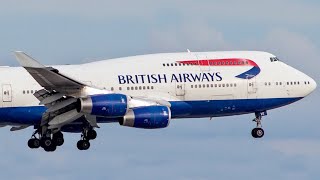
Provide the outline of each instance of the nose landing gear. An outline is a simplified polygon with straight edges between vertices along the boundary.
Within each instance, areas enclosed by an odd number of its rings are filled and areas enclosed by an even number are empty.
[[[266,116],[267,114],[267,112],[265,111],[263,112],[256,112],[255,115],[255,119],[252,120],[255,122],[256,122],[256,128],[252,129],[251,134],[254,138],[262,138],[264,135],[264,130],[262,128],[262,123],[261,125],[262,117],[262,116]]]

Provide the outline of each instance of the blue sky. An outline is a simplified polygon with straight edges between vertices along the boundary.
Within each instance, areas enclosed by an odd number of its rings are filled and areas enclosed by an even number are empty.
[[[275,54],[287,63],[311,76],[320,84],[319,70],[320,48],[320,2],[313,0],[306,1],[290,0],[279,1],[273,0],[262,2],[251,0],[238,1],[234,0],[219,1],[207,0],[148,1],[144,0],[132,1],[76,1],[66,0],[62,1],[13,0],[0,2],[0,65],[17,66],[12,50],[24,50],[45,64],[63,64],[80,63],[103,59],[149,53],[184,51],[188,48],[193,51],[236,50],[264,50]],[[10,133],[8,128],[0,129],[2,140],[0,151],[2,158],[0,162],[1,173],[0,178],[21,179],[83,179],[91,177],[109,179],[251,179],[319,179],[318,163],[320,159],[320,137],[318,111],[320,93],[317,89],[313,94],[299,102],[277,110],[269,111],[269,115],[264,119],[263,124],[266,134],[263,139],[254,140],[249,133],[255,125],[251,121],[254,115],[248,115],[210,119],[195,119],[173,120],[168,129],[156,130],[144,130],[121,127],[117,124],[104,124],[98,131],[98,139],[92,143],[92,148],[86,152],[77,151],[75,144],[81,135],[71,134],[66,135],[66,144],[53,153],[46,153],[40,150],[33,151],[28,149],[26,143],[33,129]]]

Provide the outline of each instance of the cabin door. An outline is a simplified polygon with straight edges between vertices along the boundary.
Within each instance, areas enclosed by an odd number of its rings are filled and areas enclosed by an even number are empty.
[[[254,77],[250,79],[248,77],[247,82],[247,98],[250,99],[255,99],[257,98],[257,94],[258,88],[257,82],[255,77]]]
[[[3,84],[2,87],[2,101],[3,107],[9,107],[11,106],[12,98],[12,89],[10,84]]]
[[[181,97],[182,97],[183,100],[186,93],[185,88],[185,83],[176,83],[175,90],[176,88],[176,96]]]

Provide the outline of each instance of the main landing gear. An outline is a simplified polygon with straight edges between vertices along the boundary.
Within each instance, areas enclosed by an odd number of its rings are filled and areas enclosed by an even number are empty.
[[[84,129],[81,135],[81,139],[77,142],[77,148],[80,150],[88,150],[90,147],[90,142],[88,141],[93,140],[97,137],[97,135],[96,131],[92,128],[84,128]]]
[[[262,128],[261,119],[262,121],[262,116],[266,116],[267,114],[267,112],[265,111],[263,112],[256,112],[255,115],[255,119],[252,120],[255,122],[256,122],[256,128],[252,129],[251,134],[254,138],[262,138],[264,135],[264,130]]]
[[[64,144],[64,140],[63,133],[60,131],[54,132],[49,129],[48,130],[46,126],[42,126],[35,131],[32,136],[28,141],[28,146],[32,149],[36,149],[42,147],[45,151],[50,152],[54,151],[56,150],[58,146],[62,146]],[[88,150],[90,147],[90,142],[88,141],[96,139],[97,135],[97,133],[93,128],[92,126],[88,125],[84,127],[83,128],[81,138],[77,143],[77,148],[80,150]]]
[[[32,138],[28,140],[28,145],[31,149],[35,149],[41,147],[46,151],[49,152],[55,151],[57,147],[58,146],[62,146],[64,142],[64,138],[62,133],[63,132],[59,131],[53,134],[50,133],[52,132],[47,130],[46,133],[42,134],[39,129],[37,130],[36,130],[32,136]],[[38,136],[38,137],[36,136],[37,134]]]

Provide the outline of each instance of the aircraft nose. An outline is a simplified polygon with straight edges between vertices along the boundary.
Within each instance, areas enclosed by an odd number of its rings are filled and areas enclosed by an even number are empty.
[[[310,93],[314,91],[316,89],[317,85],[317,84],[314,79],[310,78],[310,90],[311,92]]]

